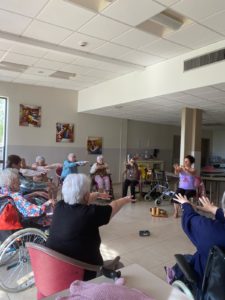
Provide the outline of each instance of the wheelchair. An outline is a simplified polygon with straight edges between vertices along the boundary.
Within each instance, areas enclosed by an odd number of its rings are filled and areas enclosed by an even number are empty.
[[[39,244],[44,245],[47,239],[46,231],[49,227],[34,226],[38,228],[31,227],[19,229],[26,223],[21,223],[21,225],[16,228],[12,224],[10,228],[10,222],[12,222],[11,216],[9,216],[7,225],[7,229],[1,229],[0,234],[2,242],[0,245],[0,289],[12,293],[16,293],[24,290],[30,287],[34,284],[34,278],[33,273],[31,267],[29,254],[27,249],[25,245],[27,242],[31,242]],[[10,202],[6,202],[9,197],[1,197],[0,202],[4,204],[4,206],[0,206],[0,212],[1,214]],[[27,221],[26,225],[32,226],[31,222]],[[18,221],[19,219],[19,213],[15,207],[15,211],[18,215]],[[34,218],[29,218],[30,220]]]
[[[91,186],[90,191],[93,192],[98,192],[99,189],[96,181],[95,180],[95,176],[94,174],[90,174],[91,182]],[[114,199],[114,193],[112,183],[111,175],[109,174],[108,173],[110,184],[110,191],[109,189],[110,200],[107,201],[109,201]]]
[[[197,284],[197,275],[191,267],[186,260],[184,255],[178,254],[175,255],[176,260],[178,265],[180,269],[184,275],[182,280],[175,280],[172,284],[173,287],[177,288],[185,294],[191,300],[225,300],[225,283],[224,285],[225,277],[225,249],[217,246],[213,246],[209,253],[205,270],[202,284],[200,288]]]

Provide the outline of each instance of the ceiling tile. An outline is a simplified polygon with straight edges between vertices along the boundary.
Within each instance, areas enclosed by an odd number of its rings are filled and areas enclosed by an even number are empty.
[[[182,1],[180,0],[157,0],[157,2],[164,5],[168,7],[175,4],[176,3]]]
[[[99,47],[93,51],[92,52],[97,54],[105,56],[114,58],[118,58],[123,55],[129,52],[130,52],[130,50],[129,48],[114,44],[108,42],[103,45]]]
[[[74,33],[61,43],[62,46],[64,46],[76,49],[87,52],[92,50],[104,44],[105,42],[105,41],[83,34],[79,33],[75,32],[77,33]],[[81,41],[82,42],[88,43],[84,47],[80,46]]]
[[[21,54],[35,57],[39,57],[40,58],[44,56],[47,52],[47,50],[42,48],[28,45],[24,44],[14,43],[14,46],[12,46],[11,51],[11,52]]]
[[[151,54],[161,56],[159,57],[169,58],[176,57],[174,56],[180,55],[189,51],[191,50],[185,47],[174,43],[164,39],[160,39],[146,46],[139,48],[143,51],[147,52]]]
[[[165,7],[151,0],[117,0],[108,7],[101,12],[104,15],[130,25],[135,26],[141,23],[155,15],[159,13],[165,9]]]
[[[1,31],[3,31],[16,34],[22,34],[24,30],[25,30],[32,20],[31,18],[26,17],[13,13],[8,12],[6,11],[0,10],[0,25]]]
[[[20,64],[27,65],[29,66],[34,64],[38,59],[34,57],[28,56],[23,55],[14,53],[8,53],[4,58],[4,60],[2,61],[4,61]]]
[[[67,63],[71,63],[75,61],[78,57],[74,55],[71,55],[66,53],[62,53],[54,51],[50,51],[44,56],[44,60],[45,59],[56,61]]]
[[[97,14],[89,10],[84,9],[81,7],[62,0],[52,0],[54,1],[50,1],[38,16],[37,18],[43,21],[60,26],[66,28],[74,30],[76,30]]]
[[[12,82],[14,79],[14,77],[7,76],[4,72],[4,76],[3,74],[2,76],[0,72],[0,81],[7,82]]]
[[[212,86],[214,87],[221,90],[225,90],[225,82]]]
[[[214,30],[221,34],[225,35],[225,11],[224,11],[220,13],[219,13],[208,18],[202,21],[201,23]],[[225,0],[224,3],[225,5]]]
[[[225,10],[225,1],[223,0],[183,0],[173,6],[173,10],[177,11],[183,15],[195,20],[198,21],[211,15],[222,10]]]
[[[119,75],[114,73],[101,70],[98,70],[96,69],[91,71],[86,75],[96,78],[100,78],[109,79],[114,78],[118,76]]]
[[[70,65],[65,65],[59,69],[61,71],[73,73],[82,74],[84,75],[88,73],[89,71],[90,73],[90,68],[86,67],[83,67],[78,65],[72,64],[68,64]]]
[[[84,57],[85,58],[79,57],[81,58],[78,58],[74,64],[77,65],[88,67],[98,67],[99,63],[100,64],[102,63],[98,60],[88,58]]]
[[[66,29],[61,28],[53,25],[37,21],[33,21],[31,24],[24,33],[23,36],[26,36],[35,39],[41,40],[52,43],[57,44],[61,43],[64,39],[68,37],[72,32]]]
[[[22,15],[27,16],[34,17],[38,14],[41,9],[49,0],[22,0],[22,3],[21,0],[1,0],[0,3],[0,8],[6,10],[21,14]]]
[[[4,58],[7,53],[8,52],[0,50],[0,60],[1,62],[3,58]]]
[[[12,47],[15,43],[15,42],[7,40],[1,39],[0,40],[0,50],[8,50],[12,48]]]
[[[8,78],[15,78],[19,76],[21,74],[19,72],[15,72],[11,71],[3,70],[0,69],[0,76],[3,76],[1,77],[6,76]]]
[[[128,31],[117,37],[112,40],[113,42],[136,49],[140,47],[150,43],[158,39],[158,37],[151,34],[148,34],[140,30],[136,29],[132,29]]]
[[[37,67],[43,68],[45,69],[56,70],[60,69],[63,65],[64,64],[59,62],[53,61],[52,61],[45,59],[41,59],[35,63],[34,66]]]
[[[128,73],[134,71],[134,67],[132,70],[132,67],[127,67],[116,64],[105,62],[99,62],[98,66],[95,67],[98,69],[105,70],[113,72],[120,74],[123,74]]]
[[[216,33],[198,24],[193,24],[184,27],[180,30],[171,34],[167,35],[165,38],[169,40],[180,44],[190,48],[195,49],[211,44],[224,39],[224,37],[223,36]]]
[[[213,95],[216,90],[214,87],[210,86],[206,86],[204,87],[198,88],[185,91],[185,94],[189,94],[198,96],[203,99],[206,94],[210,95],[209,94]]]
[[[80,28],[79,31],[86,34],[105,40],[110,40],[130,29],[130,27],[121,23],[115,21],[100,15],[99,15],[95,17],[85,25]]]
[[[40,68],[30,67],[22,74],[28,74],[42,76],[48,76],[55,72],[55,70],[51,70]]]
[[[163,58],[138,51],[132,51],[125,55],[120,57],[120,59],[136,64],[139,64],[143,66],[149,66],[156,63],[163,61]]]

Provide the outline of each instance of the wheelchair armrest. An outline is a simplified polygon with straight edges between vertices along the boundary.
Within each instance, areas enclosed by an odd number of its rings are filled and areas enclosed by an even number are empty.
[[[185,277],[189,282],[193,284],[197,282],[197,276],[196,272],[192,269],[190,265],[186,260],[184,256],[185,255],[180,254],[176,254],[174,255],[177,263],[180,269],[183,273]]]

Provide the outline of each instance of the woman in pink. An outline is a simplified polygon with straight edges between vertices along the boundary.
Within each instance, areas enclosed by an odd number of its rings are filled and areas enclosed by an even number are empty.
[[[98,186],[98,189],[100,193],[103,192],[109,193],[110,189],[110,181],[109,176],[110,172],[108,164],[104,162],[104,159],[102,155],[98,155],[96,160],[98,160],[92,166],[90,172],[94,177],[94,179]]]
[[[179,175],[179,185],[176,194],[181,194],[182,196],[186,196],[188,200],[196,195],[196,189],[194,181],[195,183],[196,170],[191,166],[195,163],[195,159],[192,155],[187,155],[184,159],[184,165],[180,166],[177,164],[174,165],[174,168],[175,174]],[[174,205],[174,216],[176,219],[179,215],[179,204],[175,201],[173,201]]]

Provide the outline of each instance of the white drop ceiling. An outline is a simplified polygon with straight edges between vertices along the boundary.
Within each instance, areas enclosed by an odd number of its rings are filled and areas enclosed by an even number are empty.
[[[19,72],[0,69],[0,81],[12,82],[77,90],[81,90],[97,84],[152,65],[225,39],[225,0],[116,0],[112,1],[100,0],[0,0],[0,61],[21,64],[27,66],[26,70]],[[219,85],[151,99],[144,99],[124,105],[119,109],[110,107],[90,112],[97,114],[138,120],[177,125],[180,119],[180,111],[183,106],[195,107],[204,109],[204,122],[213,124],[218,122],[224,123],[222,115],[225,111],[225,84]],[[141,30],[138,25],[166,10],[170,9],[189,20],[177,31],[167,33],[161,36]],[[51,75],[57,71],[76,73],[76,77],[65,79],[52,78]],[[98,11],[92,7],[106,7],[102,10]],[[84,47],[80,46],[82,41],[88,44]],[[86,3],[88,7],[83,7]]]

